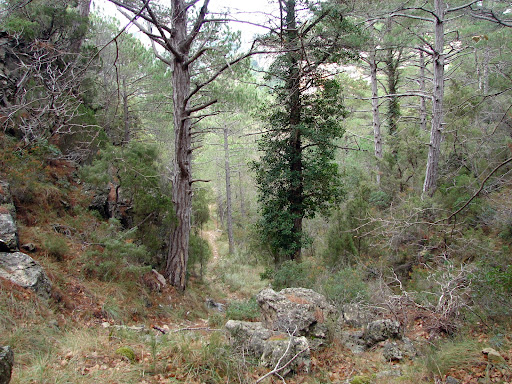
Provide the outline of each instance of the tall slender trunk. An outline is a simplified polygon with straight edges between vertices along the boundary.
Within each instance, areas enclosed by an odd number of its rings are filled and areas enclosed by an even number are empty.
[[[375,49],[372,49],[370,53],[369,59],[370,71],[370,77],[372,92],[372,111],[373,121],[374,143],[374,150],[375,156],[377,160],[376,175],[376,181],[379,186],[381,182],[381,161],[383,157],[381,127],[379,109],[378,89],[377,74],[377,66]]]
[[[123,77],[122,82],[122,88],[121,93],[123,105],[123,112],[124,130],[122,144],[123,146],[128,144],[130,140],[131,133],[130,132],[130,119],[129,115],[128,96],[126,85],[126,78]]]
[[[298,50],[298,35],[295,10],[296,4],[296,0],[286,0],[286,16],[285,47],[288,51],[289,63],[289,70],[286,81],[286,86],[288,101],[288,121],[290,132],[289,144],[290,156],[290,170],[293,180],[290,187],[288,199],[290,212],[293,219],[292,238],[294,251],[290,258],[296,260],[300,260],[301,256],[301,247],[303,235],[304,201],[304,195],[302,153],[301,112],[300,83],[301,78],[300,61]]]
[[[176,212],[177,223],[171,231],[169,252],[165,270],[165,274],[172,285],[182,290],[186,288],[186,272],[188,261],[189,238],[191,226],[192,178],[191,123],[189,114],[187,110],[190,91],[190,72],[187,63],[189,48],[179,56],[173,55],[173,71],[172,75],[175,140],[174,169],[173,179],[172,198]],[[180,47],[180,43],[186,40],[187,28],[186,5],[184,0],[172,0],[172,12],[174,31],[173,39],[176,47]]]
[[[420,50],[419,53],[419,89],[422,94],[425,94],[426,90],[425,81],[425,61],[424,52]],[[419,113],[420,119],[420,127],[422,131],[427,131],[427,116],[426,101],[426,97],[422,96],[420,98],[420,109]]]
[[[232,219],[232,207],[231,184],[231,174],[229,156],[228,130],[226,125],[223,130],[224,136],[224,143],[225,165],[225,172],[226,194],[227,222],[228,237],[229,249],[229,254],[233,254],[234,252],[233,224]]]
[[[246,213],[244,197],[242,179],[242,173],[239,169],[238,173],[239,179],[239,192],[240,206],[241,216],[245,218],[246,217]]]
[[[435,44],[433,56],[433,65],[434,77],[433,82],[432,120],[429,149],[425,178],[423,189],[423,194],[433,195],[437,188],[438,171],[443,130],[443,113],[444,81],[445,58],[444,49],[444,26],[446,11],[445,0],[434,0],[434,5],[436,17],[435,28]]]

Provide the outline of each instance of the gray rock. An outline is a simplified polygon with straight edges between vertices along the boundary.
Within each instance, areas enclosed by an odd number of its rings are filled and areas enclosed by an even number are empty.
[[[263,327],[262,322],[252,322],[229,320],[225,325],[226,330],[229,332],[231,343],[237,350],[251,355],[259,359],[265,350],[265,342],[277,333]]]
[[[214,309],[220,312],[223,312],[225,309],[225,307],[223,303],[216,302],[212,299],[211,298],[207,298],[205,301],[205,304],[208,309]]]
[[[14,219],[11,213],[0,213],[0,252],[14,252],[18,250],[18,238],[17,227]]]
[[[401,328],[399,322],[388,319],[383,319],[381,320],[377,320],[369,324],[364,331],[363,339],[364,339],[368,347],[371,347],[379,342],[384,341],[390,339],[399,339],[401,335],[400,336]]]
[[[51,287],[51,283],[43,268],[34,260],[29,256],[20,252],[10,253],[0,252],[0,277],[4,278],[19,286],[33,290],[41,297],[46,299],[50,297]]]
[[[251,356],[259,360],[260,365],[273,369],[277,367],[284,369],[279,370],[279,374],[283,376],[292,372],[309,372],[311,365],[311,356],[310,347],[308,341],[305,337],[291,337],[287,334],[277,331],[273,331],[265,328],[261,322],[251,322],[230,320],[226,323],[225,327],[229,334],[231,345],[240,353],[246,356]]]
[[[10,381],[12,372],[12,368],[14,364],[14,354],[12,350],[8,345],[4,347],[0,347],[0,384],[8,384]]]
[[[21,246],[21,249],[28,252],[34,252],[38,249],[37,248],[34,243],[26,243]]]
[[[445,383],[448,384],[459,384],[460,382],[459,380],[451,376],[447,376],[445,380]]]
[[[0,205],[6,205],[12,207],[14,207],[12,196],[10,190],[10,186],[7,182],[3,181],[0,180]]]
[[[363,338],[363,331],[342,331],[341,334],[341,343],[347,348],[354,354],[359,354],[363,353],[366,349],[366,343]]]
[[[319,341],[326,340],[329,335],[329,329],[328,325],[331,321],[334,325],[336,318],[336,312],[333,306],[329,304],[324,296],[312,290],[303,288],[290,288],[284,289],[278,293],[268,288],[261,291],[257,296],[257,300],[262,312],[263,324],[266,328],[287,333],[296,336],[303,336]]]
[[[404,356],[403,352],[402,351],[396,342],[391,342],[387,341],[383,348],[383,356],[386,361],[399,361],[403,360]]]
[[[263,353],[260,359],[260,365],[273,369],[279,369],[278,373],[282,376],[286,376],[290,373],[295,372],[308,373],[311,368],[311,354],[308,341],[304,336],[298,337],[292,337],[294,336],[280,339],[270,339],[265,344]]]
[[[339,320],[340,325],[343,326],[358,327],[356,328],[362,327],[370,322],[374,317],[375,319],[375,314],[370,308],[366,308],[358,304],[347,304],[343,305],[341,310],[342,314]]]

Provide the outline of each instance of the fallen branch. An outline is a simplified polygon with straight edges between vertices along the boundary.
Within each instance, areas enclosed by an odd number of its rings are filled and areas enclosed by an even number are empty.
[[[162,333],[162,334],[173,333],[177,333],[187,331],[201,331],[201,330],[209,332],[222,331],[222,329],[215,329],[207,327],[187,327],[174,330],[167,330],[157,326],[153,326],[152,328]]]

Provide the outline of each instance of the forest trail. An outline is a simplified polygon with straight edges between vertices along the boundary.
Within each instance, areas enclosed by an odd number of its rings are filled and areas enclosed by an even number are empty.
[[[221,234],[221,231],[217,229],[213,229],[211,230],[202,230],[201,233],[201,237],[207,241],[209,245],[212,252],[212,263],[216,263],[218,261],[219,257],[219,252],[218,248],[217,241]]]

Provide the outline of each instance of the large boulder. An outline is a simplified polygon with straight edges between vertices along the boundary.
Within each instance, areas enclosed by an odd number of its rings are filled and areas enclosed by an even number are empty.
[[[279,369],[278,373],[283,376],[293,372],[309,372],[311,365],[311,355],[308,340],[304,337],[296,337],[277,331],[273,331],[264,327],[261,322],[252,322],[229,320],[225,325],[230,337],[231,344],[236,350],[242,354],[251,356],[259,360],[260,365],[273,369]]]
[[[0,252],[0,277],[4,278],[19,286],[33,290],[41,297],[46,299],[50,297],[51,287],[51,283],[47,275],[41,266],[29,256],[20,252],[10,253]]]
[[[10,187],[8,183],[0,180],[0,252],[14,252],[18,250],[18,236],[16,222],[15,218],[16,214],[11,193],[10,192]]]
[[[0,252],[14,252],[18,250],[18,238],[17,227],[15,221],[13,217],[10,213],[3,211],[3,207],[0,207]]]
[[[269,288],[261,291],[257,296],[257,300],[261,309],[263,320],[263,324],[265,328],[290,334],[296,336],[303,336],[317,341],[321,341],[327,339],[329,335],[329,323],[335,324],[336,318],[336,312],[333,306],[329,304],[324,296],[312,290],[303,288],[289,288],[276,292]]]
[[[265,349],[265,343],[276,333],[263,327],[262,322],[252,322],[229,320],[225,325],[226,330],[229,332],[231,343],[239,352],[247,353],[254,357],[259,358],[261,357]]]
[[[311,368],[311,353],[308,341],[305,336],[297,337],[289,337],[284,335],[281,337],[271,338],[265,343],[263,353],[260,359],[260,364],[268,368],[275,369],[282,377],[291,373],[308,373]]]
[[[11,378],[12,368],[14,364],[14,354],[12,350],[8,345],[4,347],[0,347],[0,384],[8,384]]]

